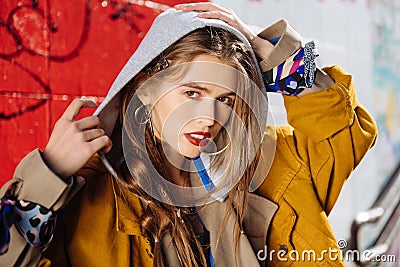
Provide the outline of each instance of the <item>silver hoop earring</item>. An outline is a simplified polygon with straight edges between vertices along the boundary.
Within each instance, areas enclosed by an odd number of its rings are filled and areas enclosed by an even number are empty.
[[[148,114],[147,108],[143,105],[139,106],[135,111],[134,114],[134,118],[138,124],[144,124],[148,123],[150,116]],[[140,118],[138,117],[140,112],[144,107],[145,109],[146,117],[147,117],[145,121],[141,122],[140,123]],[[144,115],[140,116],[143,117],[143,116]]]
[[[152,139],[154,143],[155,146],[157,143],[154,133],[153,127],[151,119],[151,115],[149,109],[146,108],[145,111],[146,109],[147,118],[146,122],[150,123],[149,124],[150,133],[152,137]]]
[[[231,145],[232,142],[229,138],[229,142],[221,149],[217,151],[213,152],[202,152],[210,156],[214,156],[218,155],[222,153],[226,150],[227,150],[230,145]]]
[[[220,154],[226,150],[230,145],[232,143],[228,143],[225,147],[220,150],[215,152],[207,153],[207,154],[211,156],[215,156]]]

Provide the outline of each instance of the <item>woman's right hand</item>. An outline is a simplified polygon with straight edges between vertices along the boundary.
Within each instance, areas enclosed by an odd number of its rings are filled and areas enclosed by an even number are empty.
[[[269,53],[274,49],[274,45],[267,40],[262,39],[255,34],[252,29],[241,20],[231,8],[226,8],[221,6],[214,3],[206,2],[195,2],[197,3],[179,4],[174,6],[176,9],[184,11],[193,11],[200,12],[197,16],[201,18],[212,19],[217,19],[221,20],[230,25],[238,30],[246,37],[253,47],[256,53],[262,58],[266,58]]]
[[[112,144],[110,139],[105,133],[101,126],[99,118],[95,116],[86,117],[76,121],[75,120],[82,108],[96,108],[97,104],[92,100],[88,99],[78,98],[73,100],[59,120],[56,123],[47,145],[43,153],[43,157],[50,169],[62,178],[68,178],[80,169],[97,151],[101,150],[106,153],[111,150]]]

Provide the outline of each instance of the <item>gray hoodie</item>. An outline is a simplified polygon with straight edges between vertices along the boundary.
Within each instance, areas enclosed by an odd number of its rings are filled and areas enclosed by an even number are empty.
[[[255,54],[249,42],[241,32],[220,20],[212,19],[206,19],[198,18],[196,12],[188,12],[178,11],[174,9],[169,9],[156,18],[148,32],[135,52],[130,58],[116,78],[111,87],[105,99],[94,113],[95,116],[99,116],[105,131],[110,137],[119,113],[120,99],[117,97],[123,87],[148,64],[170,46],[184,36],[197,29],[211,26],[224,29],[236,35],[247,47],[251,52],[254,62],[257,62]],[[100,157],[111,173],[115,176],[115,172],[104,155]],[[257,66],[260,82],[263,79],[260,70]],[[259,88],[265,93],[265,88]],[[267,107],[264,108],[266,113]]]

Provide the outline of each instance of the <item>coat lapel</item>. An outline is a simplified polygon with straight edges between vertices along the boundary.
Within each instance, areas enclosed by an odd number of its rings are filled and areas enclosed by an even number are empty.
[[[236,258],[239,266],[253,267],[266,266],[264,261],[259,262],[257,258],[257,252],[264,249],[266,245],[268,230],[273,217],[278,207],[276,203],[252,193],[248,193],[247,205],[243,220],[243,233],[239,235],[238,248],[236,254]],[[205,225],[210,233],[211,250],[215,261],[215,266],[235,266],[234,237],[234,228],[237,216],[234,210],[228,218],[217,245],[218,234],[229,202],[225,201],[215,201],[198,209],[200,215]],[[143,233],[138,222],[138,218],[142,212],[142,204],[146,209],[146,203],[141,202],[138,197],[132,197],[128,207],[126,201],[125,203],[117,193],[114,186],[114,192],[116,200],[116,221],[117,229],[131,235],[138,235],[143,236]],[[181,266],[170,233],[166,233],[161,240],[167,266]]]
[[[274,203],[266,199],[250,193],[248,199],[248,205],[244,217],[243,225],[244,227],[244,233],[241,233],[239,237],[238,249],[236,253],[236,258],[238,262],[238,266],[246,266],[251,267],[266,266],[264,261],[259,262],[257,258],[257,251],[264,250],[269,226],[278,206]],[[223,221],[225,212],[227,207],[227,201],[221,202],[215,201],[198,209],[201,217],[203,221],[210,233],[210,240],[212,253],[215,261],[215,266],[235,266],[234,237],[234,228],[237,218],[234,210],[229,217],[220,237],[217,245],[218,232]],[[164,236],[162,241],[164,252],[168,266],[180,266],[180,264],[172,240],[171,236],[169,233]]]

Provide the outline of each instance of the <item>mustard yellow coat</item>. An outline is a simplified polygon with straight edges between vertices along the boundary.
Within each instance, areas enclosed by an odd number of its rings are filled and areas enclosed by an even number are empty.
[[[338,253],[328,256],[328,250],[339,250],[327,219],[347,178],[376,140],[377,129],[374,121],[368,112],[358,103],[354,93],[352,78],[337,66],[323,69],[336,81],[333,86],[323,91],[299,97],[283,97],[290,126],[277,127],[277,141],[276,152],[270,172],[257,191],[258,195],[270,200],[279,206],[273,218],[267,239],[268,251],[281,251],[266,259],[268,266],[344,266]],[[152,266],[153,261],[150,244],[138,224],[139,217],[142,212],[140,201],[132,194],[129,206],[114,193],[112,181],[105,170],[99,169],[99,163],[94,160],[79,172],[86,180],[86,185],[59,216],[56,237],[38,266]],[[294,251],[301,255],[304,250],[314,250],[317,259],[303,259],[293,260],[295,256]]]

